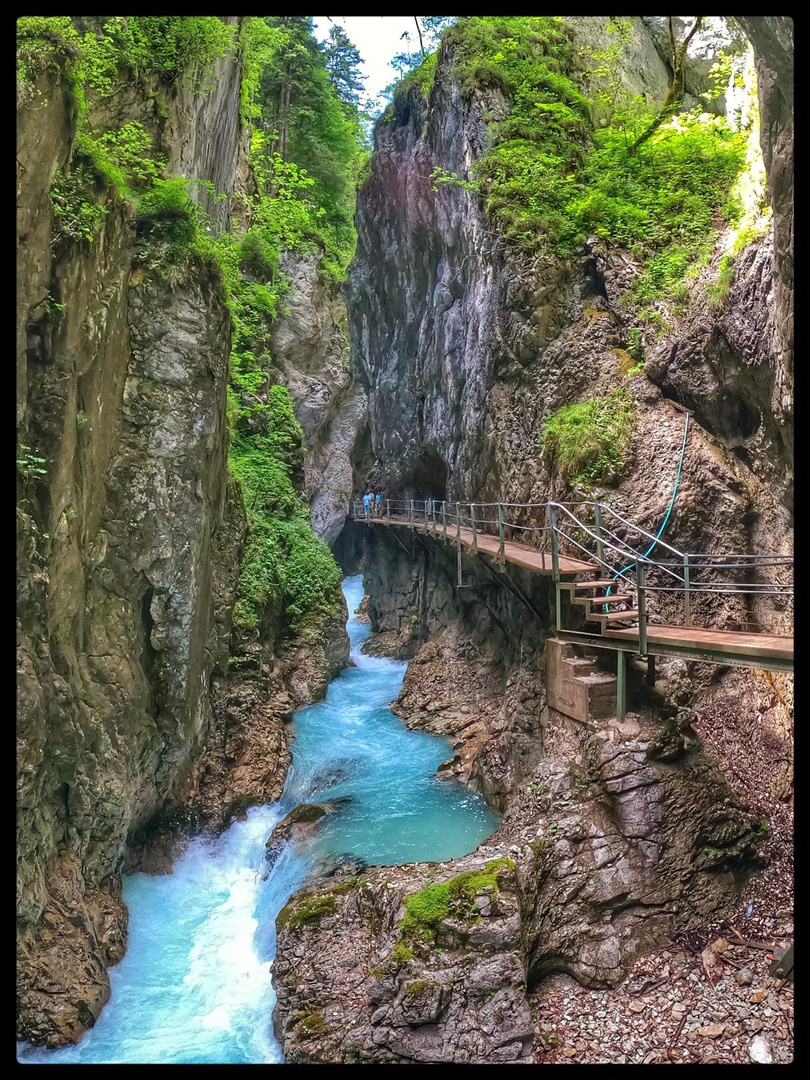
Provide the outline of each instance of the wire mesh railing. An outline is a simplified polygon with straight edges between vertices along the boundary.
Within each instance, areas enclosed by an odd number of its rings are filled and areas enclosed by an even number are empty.
[[[463,502],[433,499],[388,499],[373,500],[366,511],[362,500],[353,501],[349,514],[361,522],[385,521],[402,524],[455,543],[458,550],[458,577],[461,585],[461,551],[466,544],[478,555],[480,537],[497,537],[496,561],[501,571],[505,569],[507,543],[551,554],[549,563],[556,586],[558,629],[560,620],[560,574],[577,572],[559,560],[572,558],[593,568],[612,584],[606,588],[606,600],[619,587],[638,616],[640,643],[644,643],[647,621],[682,621],[686,627],[694,625],[695,610],[710,596],[737,598],[739,622],[759,628],[750,611],[752,602],[771,597],[779,611],[786,612],[793,596],[793,555],[777,554],[683,552],[619,513],[610,505],[596,501],[528,503]],[[660,549],[660,558],[649,557],[655,548]],[[711,618],[711,609],[705,608],[704,617]]]

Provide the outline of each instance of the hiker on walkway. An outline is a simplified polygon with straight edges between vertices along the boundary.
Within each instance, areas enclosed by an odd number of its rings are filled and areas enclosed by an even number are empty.
[[[367,523],[370,519],[371,503],[372,496],[369,489],[363,496],[363,500],[364,516]]]
[[[375,516],[379,518],[382,516],[381,510],[382,504],[382,493],[378,491],[375,495]]]

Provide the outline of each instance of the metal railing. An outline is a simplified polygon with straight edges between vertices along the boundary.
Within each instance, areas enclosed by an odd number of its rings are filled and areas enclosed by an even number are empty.
[[[597,568],[628,593],[637,613],[641,653],[645,653],[648,621],[663,604],[667,609],[667,622],[676,617],[680,607],[684,626],[693,626],[695,602],[709,594],[738,596],[744,604],[763,597],[786,598],[793,596],[793,555],[774,554],[684,553],[620,514],[610,505],[596,501],[527,503],[477,503],[428,499],[384,499],[365,516],[361,500],[354,500],[349,514],[359,520],[396,522],[454,543],[457,548],[458,581],[461,585],[463,542],[470,544],[472,554],[478,555],[481,536],[497,537],[496,562],[499,570],[506,571],[506,543],[518,543],[524,548],[550,553],[556,596],[556,615],[558,630],[561,622],[560,558],[573,558]],[[648,557],[655,546],[661,550],[662,559]],[[674,594],[682,594],[682,603],[673,608]],[[608,597],[614,585],[607,588]]]

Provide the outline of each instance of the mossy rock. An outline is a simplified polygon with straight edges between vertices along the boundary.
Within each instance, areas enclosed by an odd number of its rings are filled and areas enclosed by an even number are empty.
[[[478,919],[478,912],[473,903],[476,896],[485,892],[496,894],[498,890],[498,876],[505,871],[514,873],[515,862],[505,857],[489,861],[483,869],[461,873],[445,882],[428,886],[405,900],[406,914],[400,923],[403,939],[407,946],[417,941],[430,942],[435,939],[436,930],[442,920],[450,916],[465,921],[472,921]]]
[[[301,1019],[296,1026],[296,1033],[302,1038],[310,1038],[322,1033],[327,1030],[327,1025],[323,1015],[319,1012],[312,1012]]]
[[[281,910],[276,921],[278,930],[286,928],[292,931],[303,925],[318,925],[322,916],[336,912],[337,900],[333,890],[328,893],[312,895],[298,901],[292,900]]]

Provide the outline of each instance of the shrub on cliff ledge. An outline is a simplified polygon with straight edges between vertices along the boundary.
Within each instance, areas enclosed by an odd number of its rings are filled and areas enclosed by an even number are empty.
[[[563,406],[546,421],[541,438],[542,454],[568,485],[611,483],[617,482],[627,464],[627,454],[631,442],[635,412],[635,402],[625,389],[619,387],[603,398]]]

